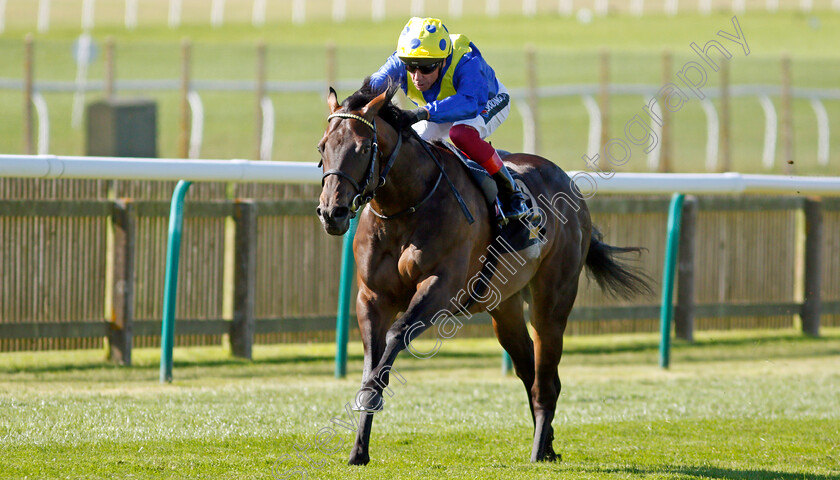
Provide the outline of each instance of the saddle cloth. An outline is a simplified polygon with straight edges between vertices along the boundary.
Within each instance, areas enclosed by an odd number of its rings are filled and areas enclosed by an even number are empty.
[[[534,208],[536,201],[530,190],[517,172],[510,170],[512,176],[526,197],[526,205],[531,213],[519,221],[512,221],[505,225],[502,225],[501,203],[498,198],[498,188],[495,182],[487,171],[450,142],[440,142],[459,158],[476,185],[484,195],[492,217],[490,221],[495,225],[497,234],[507,242],[516,251],[524,250],[538,243],[537,234],[545,234],[539,214],[539,209]],[[502,159],[508,157],[512,153],[496,149]]]

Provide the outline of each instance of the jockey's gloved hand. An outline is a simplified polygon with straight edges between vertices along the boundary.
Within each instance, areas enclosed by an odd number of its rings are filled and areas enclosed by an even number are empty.
[[[429,111],[425,108],[420,107],[409,111],[403,111],[401,122],[404,126],[409,126],[414,124],[420,121],[429,119]]]

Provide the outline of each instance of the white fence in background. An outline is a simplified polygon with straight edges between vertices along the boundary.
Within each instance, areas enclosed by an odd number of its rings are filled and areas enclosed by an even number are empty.
[[[766,170],[774,169],[779,132],[778,114],[771,97],[779,97],[783,91],[779,85],[731,85],[729,94],[731,98],[755,98],[764,112],[764,137],[762,149],[762,164]],[[192,81],[187,98],[191,112],[189,151],[189,158],[199,158],[203,141],[203,131],[205,112],[200,92],[254,92],[254,83],[250,81]],[[600,150],[601,132],[603,128],[599,104],[595,99],[602,88],[599,84],[540,86],[536,92],[537,98],[579,97],[588,115],[589,123],[587,154],[592,156]],[[41,94],[47,92],[73,93],[76,98],[88,92],[100,92],[105,88],[102,81],[78,82],[66,82],[44,81],[32,85],[38,100],[33,98],[38,124],[38,154],[49,154],[49,114],[47,104]],[[840,89],[810,89],[793,87],[790,93],[794,99],[808,100],[815,117],[817,128],[817,158],[819,165],[827,166],[830,155],[830,121],[823,101],[840,101]],[[708,171],[716,171],[720,138],[720,120],[713,100],[719,96],[719,91],[713,89],[705,92],[707,98],[699,102],[706,118],[706,147],[705,164]],[[510,92],[513,102],[523,119],[523,152],[536,152],[537,119],[527,103],[528,93],[525,89],[511,88]],[[263,126],[260,153],[261,159],[269,159],[274,141],[275,109],[268,96],[261,99]],[[114,89],[126,91],[180,91],[180,80],[122,80],[115,82]],[[328,89],[326,83],[314,81],[296,82],[265,82],[265,93],[323,93]],[[638,96],[641,105],[647,105],[659,90],[660,85],[626,84],[610,84],[608,90],[609,96]],[[22,80],[0,79],[0,89],[21,91],[24,87]],[[648,155],[648,167],[654,170],[659,166],[661,141]],[[340,89],[354,89],[358,80],[338,81],[335,86]],[[655,125],[654,134],[661,139],[661,127]],[[661,117],[661,111],[654,111]]]
[[[196,182],[240,182],[320,184],[322,170],[313,162],[267,162],[240,160],[210,160],[156,159],[107,157],[0,155],[0,177],[55,179],[103,179],[126,180],[186,180]],[[733,172],[712,174],[634,173],[616,173],[608,179],[594,180],[597,176],[586,172],[568,171],[573,179],[587,177],[577,185],[588,196],[597,193],[624,194],[668,194],[677,192],[687,194],[776,194],[799,195],[837,195],[840,191],[840,178],[779,175],[742,174]],[[592,181],[597,182],[597,192],[592,191]]]
[[[693,0],[680,6],[679,0],[665,0],[663,4],[657,1],[654,9],[646,9],[645,0],[594,0],[594,12],[587,7],[581,7],[583,0],[519,0],[521,8],[511,9],[527,17],[535,17],[540,11],[555,13],[565,16],[571,16],[578,12],[578,19],[587,23],[592,20],[592,13],[599,16],[608,15],[613,8],[639,17],[648,12],[676,15],[681,12],[698,12],[707,16],[712,10],[712,0]],[[500,0],[479,0],[473,1],[449,0],[446,12],[427,10],[424,0],[410,0],[410,15],[417,16],[446,14],[444,18],[458,18],[465,15],[480,15],[495,17],[500,16]],[[200,3],[207,6],[206,17],[210,25],[217,28],[225,23],[226,0],[213,0]],[[291,21],[296,24],[304,24],[307,20],[307,0],[291,0],[291,12],[284,12],[279,21]],[[89,30],[95,27],[96,0],[76,0],[82,4],[81,21],[81,30]],[[124,0],[125,28],[132,30],[137,27],[138,10],[147,6],[136,0]],[[255,27],[265,26],[270,0],[253,0],[251,22]],[[37,30],[45,33],[50,28],[51,0],[38,0]],[[180,27],[184,10],[183,0],[169,0],[168,24],[171,29]],[[388,15],[395,15],[393,7],[386,10],[386,0],[371,0],[371,20],[381,21]],[[336,22],[344,22],[347,18],[347,0],[332,0],[329,18]],[[784,0],[786,9],[809,13],[815,10],[814,0]],[[840,0],[823,0],[816,9],[840,11]],[[746,0],[731,0],[729,9],[739,15],[747,10]],[[4,31],[6,24],[6,13],[8,0],[0,0],[0,34]],[[776,12],[780,7],[780,0],[767,0],[757,10]],[[584,4],[589,5],[592,0],[587,0]]]

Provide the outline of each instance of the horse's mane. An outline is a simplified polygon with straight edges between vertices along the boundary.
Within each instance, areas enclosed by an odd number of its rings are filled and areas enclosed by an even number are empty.
[[[453,155],[441,139],[430,142],[422,139],[410,126],[405,124],[400,120],[402,115],[402,109],[389,100],[395,94],[400,85],[389,81],[386,87],[377,89],[373,88],[370,82],[370,77],[365,77],[362,87],[344,100],[341,107],[348,112],[358,110],[362,108],[384,91],[388,92],[387,96],[388,100],[385,105],[384,104],[377,114],[398,132],[404,132],[415,138],[418,142],[427,143],[431,146],[439,149],[438,155]]]
[[[378,115],[396,130],[401,132],[402,128],[400,124],[401,109],[390,101],[390,99],[397,90],[398,85],[390,81],[386,87],[377,89],[373,88],[370,82],[370,77],[366,77],[361,88],[344,100],[342,106],[347,112],[358,110],[362,108],[379,95],[387,90],[389,101],[380,109]]]

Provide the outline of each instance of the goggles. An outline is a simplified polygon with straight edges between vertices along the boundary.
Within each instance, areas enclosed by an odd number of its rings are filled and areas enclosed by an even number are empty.
[[[433,73],[437,68],[441,66],[443,62],[437,62],[432,64],[420,66],[414,66],[406,65],[407,71],[412,74],[418,71],[422,74],[427,75]]]

